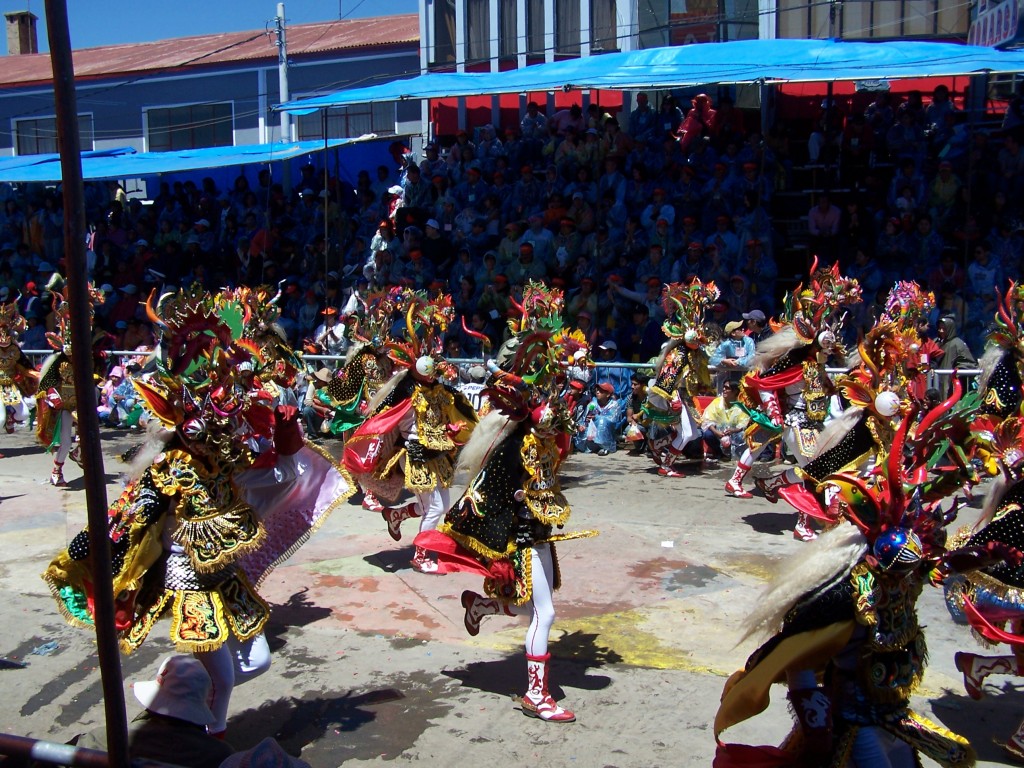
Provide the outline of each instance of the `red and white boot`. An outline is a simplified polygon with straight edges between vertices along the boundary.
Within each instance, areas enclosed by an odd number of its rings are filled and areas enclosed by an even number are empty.
[[[414,569],[421,573],[430,574],[438,574],[439,570],[439,566],[437,562],[429,558],[425,550],[421,547],[415,547],[415,553],[411,563]]]
[[[1022,722],[1015,731],[1003,745],[1005,749],[1014,762],[1020,764],[1024,764],[1024,722]]]
[[[421,516],[417,510],[414,501],[400,508],[383,508],[382,514],[387,524],[389,534],[394,541],[401,541],[401,533],[400,529],[401,523],[405,520]]]
[[[548,688],[548,668],[550,660],[550,654],[535,656],[527,654],[527,664],[529,689],[520,701],[522,710],[525,715],[549,722],[566,723],[575,721],[575,716],[573,712],[561,708],[550,695]]]
[[[805,542],[815,540],[818,535],[811,526],[807,514],[803,513],[798,513],[798,520],[793,532],[794,538]]]
[[[376,497],[373,493],[365,490],[362,505],[366,509],[375,512],[383,512],[385,508]]]
[[[482,618],[486,616],[502,614],[514,616],[506,603],[495,598],[488,598],[471,591],[467,590],[462,593],[461,601],[465,610],[464,623],[468,633],[472,636],[478,635]]]
[[[751,465],[738,461],[737,465],[731,478],[725,485],[725,489],[728,494],[737,498],[748,499],[752,498],[752,494],[743,488],[742,483],[744,478],[751,468]]]
[[[972,699],[978,700],[982,698],[984,694],[982,688],[985,677],[991,674],[1008,675],[1021,674],[1014,656],[984,656],[963,652],[955,653],[954,661],[956,668],[962,673],[965,690]],[[1020,735],[1024,744],[1024,734]]]
[[[53,468],[51,472],[50,481],[51,485],[58,487],[64,487],[68,485],[63,475],[62,469],[64,464],[63,462],[59,462],[55,460]]]
[[[778,491],[782,488],[789,484],[785,472],[764,478],[755,478],[755,485],[770,503],[777,503],[779,499]]]

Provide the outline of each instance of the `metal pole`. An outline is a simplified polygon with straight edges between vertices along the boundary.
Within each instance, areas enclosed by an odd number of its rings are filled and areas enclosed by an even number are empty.
[[[126,717],[119,651],[115,627],[110,548],[107,533],[107,505],[91,350],[91,305],[88,293],[85,242],[86,225],[75,85],[66,0],[44,0],[53,77],[57,128],[61,160],[64,219],[63,227],[72,346],[75,353],[72,361],[88,517],[89,540],[94,588],[94,618],[104,703],[109,761],[114,768],[129,766]]]
[[[278,49],[279,86],[281,103],[289,102],[290,98],[288,79],[288,69],[286,35],[285,9],[284,2],[278,2],[277,7],[277,15],[275,19],[276,37],[276,44]],[[280,115],[281,139],[284,142],[291,142],[290,115],[287,111],[281,110]]]

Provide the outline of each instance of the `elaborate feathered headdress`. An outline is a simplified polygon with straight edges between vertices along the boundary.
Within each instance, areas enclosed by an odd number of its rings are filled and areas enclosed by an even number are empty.
[[[388,290],[370,294],[364,299],[356,295],[356,306],[354,311],[347,314],[344,319],[349,337],[355,342],[380,347],[390,338],[390,332],[395,312],[402,306],[403,290],[397,286]]]
[[[16,336],[26,330],[27,324],[25,319],[20,313],[16,300],[5,304],[0,304],[0,347],[8,347],[13,343]]]
[[[70,355],[72,348],[70,321],[70,305],[67,298],[67,286],[62,289],[53,291],[52,296],[53,310],[55,318],[55,331],[45,333],[46,339],[51,348],[58,352]],[[103,294],[90,283],[87,286],[87,294],[89,303],[90,319],[92,319],[96,306],[103,302]]]
[[[956,508],[945,514],[938,510],[938,502],[977,477],[964,446],[969,443],[971,423],[978,413],[978,400],[975,396],[961,401],[960,381],[954,380],[954,393],[945,401],[916,419],[916,405],[900,422],[889,450],[866,478],[852,471],[830,475],[823,481],[839,488],[840,508],[844,516],[864,534],[872,548],[873,555],[883,570],[909,565],[941,551],[943,542],[940,532]],[[933,475],[929,470],[940,466],[944,471]]]
[[[558,331],[563,325],[564,295],[559,288],[550,288],[542,283],[530,280],[524,288],[522,302],[511,299],[516,315],[508,319],[508,325],[513,334],[519,335],[537,329],[552,332]]]
[[[839,307],[851,306],[861,301],[861,289],[856,279],[841,276],[837,262],[830,268],[818,269],[818,262],[816,257],[810,269],[810,278],[807,287],[800,284],[783,299],[784,311],[780,322],[772,322],[771,326],[776,332],[790,322],[800,340],[806,343],[814,341]]]
[[[1024,356],[1024,338],[1021,326],[1024,320],[1021,316],[1021,309],[1024,304],[1024,285],[1019,285],[1015,280],[1010,280],[1008,289],[1004,295],[997,290],[997,310],[994,326],[988,337],[990,342],[995,344],[1004,349],[1016,352],[1020,356]]]
[[[893,322],[904,326],[911,325],[915,326],[928,317],[935,305],[935,298],[932,292],[923,290],[915,281],[902,281],[896,283],[887,297],[884,310],[881,318],[883,322]]]
[[[145,406],[166,428],[176,430],[192,448],[204,448],[220,461],[248,463],[252,458],[256,440],[271,435],[273,416],[269,401],[242,382],[242,371],[258,369],[266,363],[256,342],[242,337],[247,309],[234,295],[210,293],[195,285],[164,296],[157,301],[152,293],[146,303],[147,314],[161,333],[160,351],[157,361],[157,372],[149,379],[134,378],[133,384]]]
[[[399,308],[405,318],[404,334],[405,341],[392,340],[385,342],[389,357],[401,368],[415,370],[426,376],[438,374],[447,378],[454,373],[441,357],[443,336],[455,315],[451,297],[445,294],[430,298],[422,291],[404,290]],[[433,361],[428,365],[424,364],[426,360]]]
[[[666,316],[661,329],[670,339],[684,339],[688,345],[697,346],[706,343],[703,320],[707,311],[719,297],[720,291],[712,280],[703,284],[699,278],[694,278],[687,286],[682,283],[671,283],[664,286],[662,291],[661,304]]]

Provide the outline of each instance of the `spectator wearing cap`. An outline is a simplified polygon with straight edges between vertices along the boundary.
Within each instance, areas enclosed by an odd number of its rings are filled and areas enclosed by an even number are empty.
[[[648,303],[638,302],[633,304],[627,320],[616,325],[615,338],[624,360],[631,362],[647,362],[657,357],[665,336],[661,329],[661,323],[651,318]]]
[[[543,215],[535,214],[529,217],[529,227],[521,239],[520,246],[527,243],[532,245],[534,259],[544,264],[553,263],[555,254],[554,235],[544,225]],[[516,260],[520,257],[521,249],[516,255]]]
[[[161,665],[155,681],[137,681],[131,689],[144,710],[130,722],[128,730],[128,751],[131,759],[145,759],[194,768],[217,768],[234,753],[228,742],[207,734],[207,727],[215,722],[215,717],[208,704],[212,686],[211,678],[201,662],[191,656],[178,655],[167,658]],[[105,751],[107,747],[106,726],[101,726],[78,737],[76,747]]]
[[[503,274],[497,274],[491,282],[484,284],[481,297],[478,303],[478,310],[483,314],[487,321],[489,329],[488,335],[496,333],[507,317],[512,304],[511,285],[508,277]]]
[[[583,238],[579,232],[575,220],[568,215],[561,218],[558,231],[554,238],[553,244],[556,256],[556,265],[551,265],[558,270],[564,270],[571,264],[575,263],[577,257],[581,251]]]
[[[455,197],[460,208],[471,208],[478,212],[483,210],[485,197],[489,194],[490,188],[483,178],[482,170],[479,163],[473,162],[466,167],[466,179],[455,187]]]
[[[589,202],[587,201],[585,192],[579,190],[572,192],[571,202],[565,215],[574,221],[577,233],[578,232],[583,238],[593,232],[596,226],[595,212]]]
[[[774,305],[775,286],[778,275],[778,268],[774,260],[765,249],[760,239],[751,237],[746,243],[739,264],[738,272],[745,277],[753,295],[752,301],[764,308],[771,309]]]
[[[314,438],[321,435],[326,431],[325,421],[328,425],[333,413],[330,397],[327,393],[327,388],[333,377],[331,369],[324,366],[311,375],[307,375],[306,389],[302,404],[301,413],[306,429],[306,434]]]
[[[495,250],[496,263],[501,270],[506,270],[518,258],[519,248],[526,227],[524,222],[514,220],[507,223],[504,227],[504,235]]]
[[[513,214],[519,218],[526,218],[540,212],[544,204],[543,199],[543,190],[541,184],[536,178],[531,165],[527,164],[521,167],[519,180],[515,183],[510,201]]]
[[[424,258],[435,268],[435,272],[443,274],[452,266],[452,243],[449,237],[443,232],[440,222],[435,218],[430,218],[425,222],[424,233],[420,245]]]
[[[509,270],[508,278],[513,285],[523,286],[531,280],[542,280],[548,275],[548,268],[536,258],[532,241],[524,239],[520,246],[519,255],[516,262],[512,264]]]
[[[216,246],[217,236],[213,229],[209,220],[205,218],[198,218],[194,225],[194,231],[197,238],[200,251],[205,254],[209,254],[213,252]]]
[[[343,356],[348,347],[349,342],[345,332],[345,326],[338,322],[339,313],[336,307],[329,306],[322,310],[323,323],[317,327],[313,339],[314,345],[320,350],[321,354]]]
[[[743,313],[744,328],[746,333],[756,345],[773,334],[772,328],[768,325],[767,318],[764,312],[759,309],[754,309],[749,312]]]
[[[676,213],[675,209],[668,199],[667,193],[664,186],[658,186],[653,189],[651,202],[643,210],[641,217],[641,223],[653,237],[656,224],[663,219],[669,228],[674,227]]]
[[[427,211],[433,204],[433,198],[432,185],[424,179],[420,167],[411,164],[406,171],[405,178],[402,183],[402,195],[401,206],[416,215],[425,215]]]
[[[608,382],[601,382],[595,385],[593,399],[585,406],[574,442],[578,451],[585,453],[595,453],[600,456],[606,456],[615,452],[624,417],[622,405],[626,400],[617,397],[614,386]]]
[[[721,214],[715,217],[714,228],[710,235],[706,238],[704,244],[706,252],[714,247],[721,262],[729,268],[735,267],[739,258],[741,245],[738,237],[731,227],[731,217],[725,214]]]
[[[548,134],[548,121],[545,115],[541,112],[538,104],[534,101],[530,101],[527,105],[526,112],[520,122],[520,134],[525,145],[536,151],[531,153],[531,159],[538,159],[540,147],[546,139]]]
[[[721,288],[721,298],[730,305],[730,320],[740,320],[743,313],[752,309],[751,304],[752,298],[746,277],[739,273],[734,273]]]
[[[615,396],[620,400],[624,401],[628,398],[631,391],[631,369],[626,367],[614,367],[608,364],[623,362],[617,342],[613,339],[606,339],[599,344],[597,348],[596,365],[592,382],[595,388],[601,384],[606,383],[612,386]]]
[[[423,290],[428,288],[435,280],[434,266],[425,258],[420,248],[413,248],[409,251],[407,259],[401,262],[400,270],[396,270],[398,279],[407,282],[416,290]]]
[[[470,277],[475,281],[477,272],[484,261],[481,257],[474,258],[470,249],[467,245],[457,248],[454,263],[447,272],[447,280],[454,286],[458,285],[461,280],[465,277]],[[435,274],[440,275],[444,275],[446,270],[436,270]]]
[[[653,278],[657,279],[659,284],[668,283],[671,279],[673,264],[673,259],[664,252],[664,246],[660,243],[655,242],[650,244],[646,257],[637,264],[635,290],[640,292],[644,291],[649,281]]]
[[[744,323],[739,320],[734,320],[727,323],[724,328],[725,338],[717,345],[708,362],[712,367],[738,371],[746,370],[754,356],[755,346],[754,340],[744,333]]]
[[[627,131],[634,141],[638,144],[645,144],[655,140],[659,136],[658,129],[658,116],[651,107],[646,93],[641,92],[636,95],[636,107],[630,112]]]
[[[580,289],[572,294],[567,303],[565,312],[568,322],[574,326],[577,322],[580,313],[585,312],[592,317],[598,312],[598,297],[596,291],[596,284],[594,278],[589,276],[584,276],[580,281]]]
[[[120,287],[117,302],[110,311],[108,315],[108,321],[113,325],[120,321],[127,321],[136,316],[140,309],[140,298],[137,286],[131,282]]]
[[[668,221],[664,218],[658,218],[653,229],[649,235],[649,241],[651,245],[661,245],[664,260],[673,263],[678,255],[680,250],[678,242],[673,230]]]

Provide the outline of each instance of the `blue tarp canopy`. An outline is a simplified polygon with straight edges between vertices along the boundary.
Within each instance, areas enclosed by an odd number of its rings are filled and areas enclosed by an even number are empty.
[[[961,75],[988,72],[1024,72],[1024,51],[1004,51],[991,48],[938,42],[851,42],[831,40],[780,39],[698,44],[589,56],[494,73],[433,73],[379,85],[341,91],[279,105],[276,110],[302,114],[320,109],[370,102],[492,94],[591,89],[629,90],[646,89],[667,89],[717,83],[726,84],[765,82],[822,82],[836,80],[872,80]]]
[[[83,179],[89,180],[145,178],[164,174],[195,170],[277,162],[357,142],[362,139],[344,138],[330,140],[326,143],[322,140],[196,149],[171,152],[136,152],[132,147],[82,152]],[[55,154],[16,157],[0,160],[0,182],[59,182],[61,178],[60,157]]]

